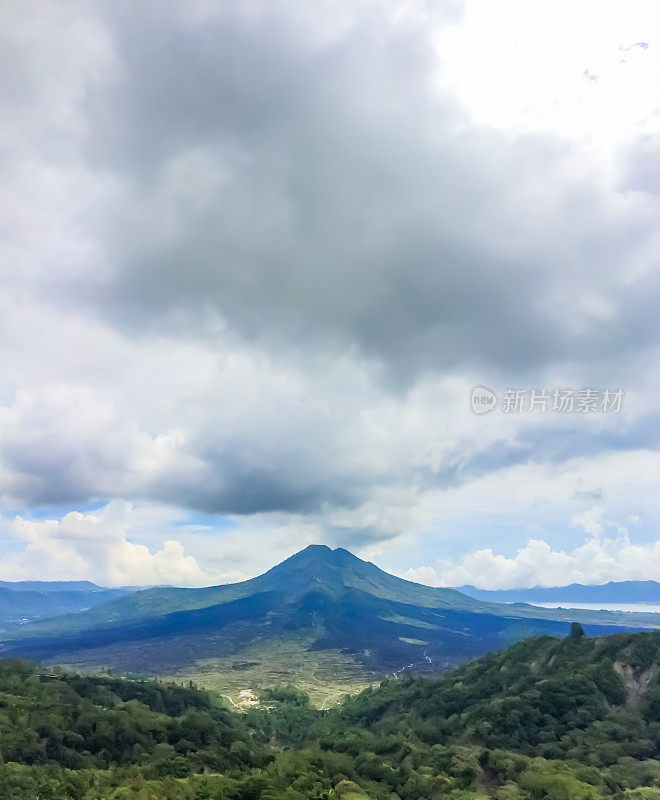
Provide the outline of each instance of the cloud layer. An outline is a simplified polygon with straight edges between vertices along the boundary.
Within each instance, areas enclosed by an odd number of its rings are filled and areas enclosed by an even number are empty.
[[[494,525],[510,552],[526,546],[530,526],[552,548],[598,500],[606,519],[638,515],[634,534],[646,548],[656,539],[660,516],[647,467],[655,468],[658,443],[658,186],[652,166],[658,133],[655,118],[631,103],[605,144],[571,125],[553,129],[541,111],[528,126],[503,122],[470,88],[478,54],[466,65],[455,41],[480,41],[478,6],[460,4],[207,2],[150,4],[79,2],[2,7],[2,43],[11,65],[0,80],[3,115],[0,210],[4,226],[0,315],[0,495],[7,551],[3,574],[67,563],[49,557],[61,546],[74,564],[107,582],[205,582],[223,575],[248,575],[266,564],[236,546],[232,536],[256,537],[262,553],[277,559],[314,540],[340,544],[383,559],[447,557],[460,570],[487,551]],[[495,387],[625,387],[626,412],[618,416],[494,415],[478,419],[469,412],[468,392],[478,382]],[[114,514],[130,505],[164,510],[132,544]],[[210,515],[205,535],[171,536],[165,515]],[[504,42],[536,33],[521,7],[492,35]],[[612,83],[619,45],[602,36],[585,56],[614,54],[600,73]],[[556,80],[584,82],[576,49]],[[110,543],[94,560],[84,537]],[[75,515],[92,502],[106,511]],[[562,561],[566,575],[582,567]],[[624,570],[624,547],[613,560]]]
[[[114,500],[97,513],[68,512],[61,520],[30,521],[18,517],[12,522],[11,533],[16,539],[27,543],[23,551],[0,558],[0,576],[4,579],[72,580],[91,579],[102,585],[175,584],[184,585],[209,585],[212,577],[203,572],[194,557],[186,555],[180,541],[166,540],[161,549],[154,552],[144,545],[131,542],[126,537],[131,524],[131,506]]]
[[[595,584],[626,580],[656,580],[660,571],[660,541],[645,545],[633,545],[624,530],[614,539],[598,537],[589,538],[572,551],[555,550],[543,539],[531,539],[510,558],[493,552],[493,548],[485,548],[470,554],[459,563],[441,562],[437,568],[430,566],[409,569],[404,575],[407,579],[430,585],[459,587],[470,584],[483,589],[529,588],[534,586],[551,587],[566,585],[570,583]]]

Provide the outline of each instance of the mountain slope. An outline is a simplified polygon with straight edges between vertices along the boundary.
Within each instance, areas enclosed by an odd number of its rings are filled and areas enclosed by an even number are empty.
[[[454,666],[470,658],[538,633],[559,636],[567,634],[570,624],[549,620],[514,619],[461,610],[433,609],[385,600],[352,588],[339,592],[321,586],[308,592],[287,594],[273,591],[262,592],[205,608],[182,611],[132,623],[55,636],[44,636],[4,643],[4,654],[50,659],[70,655],[65,661],[108,664],[126,669],[152,671],[157,667],[161,674],[185,667],[192,660],[237,653],[253,639],[286,637],[297,632],[310,631],[314,633],[313,649],[349,651],[366,669],[378,673],[413,668],[419,672]],[[593,636],[611,632],[610,626],[588,626]],[[89,652],[101,650],[96,656]]]
[[[423,606],[471,610],[480,608],[483,604],[451,589],[437,589],[416,584],[386,573],[371,563],[363,561],[342,548],[333,550],[323,545],[312,545],[259,576],[239,583],[196,589],[164,587],[156,587],[136,592],[76,616],[50,622],[47,629],[51,633],[66,633],[104,626],[116,626],[165,615],[173,612],[200,609],[237,600],[264,592],[286,592],[293,596],[321,583],[327,591],[339,591],[348,587],[359,589],[374,596]],[[28,632],[46,630],[32,625]]]
[[[359,800],[487,800],[658,800],[660,788],[660,633],[620,635],[588,640],[577,626],[565,639],[535,638],[475,661],[441,679],[413,678],[390,680],[347,700],[330,712],[313,710],[303,693],[291,687],[270,688],[259,694],[260,705],[238,715],[221,706],[221,698],[187,686],[77,675],[56,670],[44,674],[21,662],[0,662],[0,796],[9,800],[23,797],[84,798],[88,800],[155,800],[159,798],[257,798]]]
[[[159,587],[138,591],[82,613],[49,621],[47,625],[32,625],[10,635],[66,634],[106,627],[118,627],[155,618],[179,611],[192,611],[230,602],[265,592],[285,593],[292,600],[320,586],[327,592],[337,596],[351,587],[378,598],[422,607],[493,614],[502,617],[540,619],[569,622],[576,618],[588,623],[610,625],[632,625],[653,627],[660,624],[660,616],[652,614],[624,614],[613,612],[583,612],[578,615],[561,610],[539,609],[523,604],[495,604],[469,597],[453,589],[427,587],[392,575],[340,548],[333,550],[324,545],[311,545],[256,578],[237,583],[198,589]]]
[[[652,758],[660,756],[660,632],[612,635],[596,639],[585,637],[579,625],[565,638],[530,638],[504,650],[475,660],[439,680],[415,679],[386,683],[349,700],[340,715],[345,722],[392,730],[403,727],[415,731],[422,741],[432,744],[461,741],[551,758],[591,759],[596,752],[600,764],[614,763],[619,757]]]
[[[536,633],[563,637],[569,630],[571,616],[553,615],[529,606],[494,605],[468,598],[453,590],[426,587],[397,578],[341,549],[313,546],[293,556],[257,578],[237,584],[196,590],[161,588],[138,592],[82,613],[41,624],[26,625],[2,638],[1,653],[68,663],[163,674],[180,673],[202,664],[206,670],[210,660],[235,657],[230,669],[239,669],[242,662],[254,663],[254,656],[242,655],[259,641],[263,653],[275,643],[300,642],[299,660],[303,658],[303,651],[338,654],[365,678],[410,670],[421,672],[443,670]],[[594,624],[586,628],[592,636],[614,631],[609,625]],[[291,665],[283,665],[284,678]],[[257,674],[252,683],[263,683]]]

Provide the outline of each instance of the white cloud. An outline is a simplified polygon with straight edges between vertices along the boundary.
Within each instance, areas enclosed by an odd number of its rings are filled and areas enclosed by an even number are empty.
[[[484,548],[468,555],[458,564],[448,560],[440,561],[437,567],[424,566],[408,570],[402,577],[436,586],[453,586],[472,585],[484,589],[527,588],[533,586],[554,587],[572,583],[599,584],[614,580],[658,580],[660,576],[660,540],[644,545],[633,545],[624,529],[620,529],[615,538],[593,536],[571,551],[555,550],[543,539],[530,539],[512,558],[493,552],[493,548]]]
[[[53,519],[33,521],[18,517],[9,525],[11,535],[21,542],[27,543],[22,551],[7,555],[0,559],[0,578],[7,580],[37,579],[42,580],[66,580],[89,579],[101,585],[122,585],[169,584],[195,586],[221,582],[222,574],[210,575],[202,570],[194,557],[187,554],[179,540],[165,540],[160,549],[152,551],[147,546],[131,542],[128,538],[131,529],[140,520],[130,504],[120,501],[112,501],[97,512],[89,513],[69,512],[60,520]]]
[[[660,53],[657,46],[660,29],[660,12],[653,0],[631,0],[624,5],[600,0],[583,0],[578,4],[565,0],[529,3],[525,0],[466,0],[460,24],[450,27],[439,36],[438,49],[442,62],[441,85],[456,92],[475,119],[512,132],[552,132],[563,137],[580,138],[610,154],[618,142],[641,131],[659,131],[660,125],[656,114],[657,94],[649,76],[660,70]]]
[[[576,514],[571,517],[571,524],[583,528],[587,534],[596,537],[602,534],[604,530],[602,520],[602,508],[595,507],[580,514]]]

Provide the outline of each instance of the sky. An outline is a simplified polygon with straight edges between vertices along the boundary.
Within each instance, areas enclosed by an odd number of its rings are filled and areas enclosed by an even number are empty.
[[[401,576],[435,585],[499,588],[660,578],[660,323],[660,10],[653,0],[626,2],[360,0],[177,2],[31,2],[0,5],[0,565],[0,579],[89,579],[104,585],[207,585],[250,578],[312,542],[341,546]],[[497,401],[487,413],[474,413],[473,388]],[[555,409],[560,389],[574,406]]]

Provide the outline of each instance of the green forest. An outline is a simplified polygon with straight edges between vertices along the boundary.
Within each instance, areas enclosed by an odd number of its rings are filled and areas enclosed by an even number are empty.
[[[261,692],[259,705],[244,712],[231,711],[217,694],[171,683],[83,675],[15,660],[0,661],[0,800],[209,800],[312,799],[450,800],[589,800],[603,797],[660,800],[660,632],[616,635],[591,639],[576,625],[567,638],[537,637],[474,661],[449,674],[435,678],[410,676],[392,679],[348,698],[330,711],[315,710],[306,694],[290,685]]]

